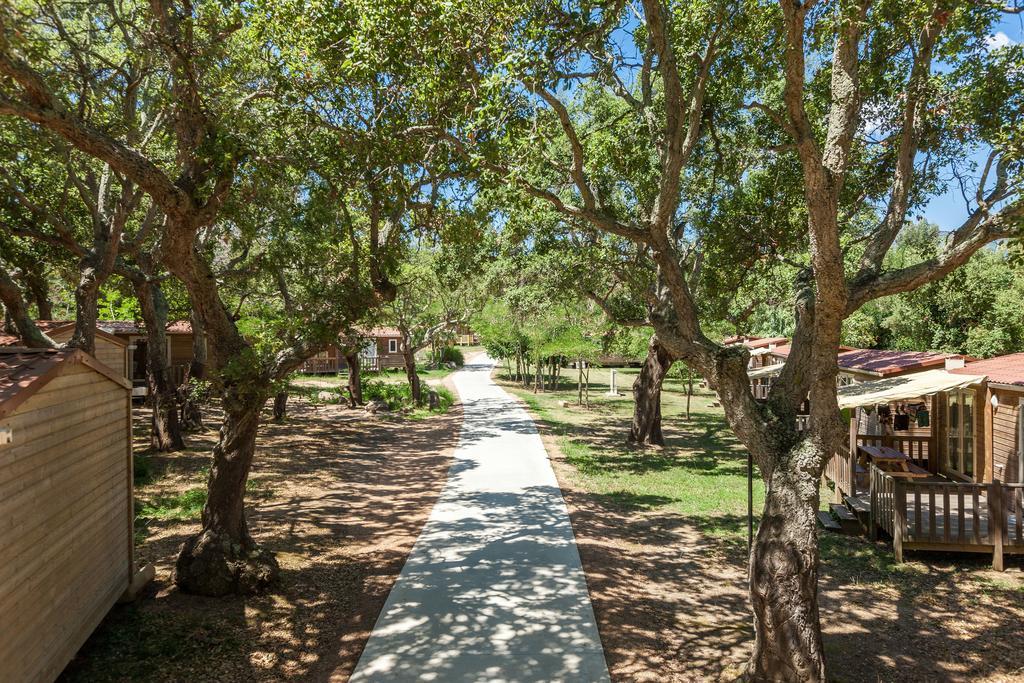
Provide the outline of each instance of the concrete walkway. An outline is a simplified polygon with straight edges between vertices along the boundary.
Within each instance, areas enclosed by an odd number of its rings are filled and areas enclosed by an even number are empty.
[[[567,509],[534,423],[522,406],[489,379],[493,363],[485,355],[452,376],[464,404],[464,423],[446,486],[389,596],[354,673],[351,681],[608,681],[608,673]]]

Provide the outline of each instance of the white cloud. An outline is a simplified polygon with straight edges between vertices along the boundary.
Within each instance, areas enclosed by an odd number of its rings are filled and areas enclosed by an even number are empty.
[[[1005,32],[999,31],[993,35],[989,36],[985,39],[986,47],[990,51],[1002,48],[1013,44],[1016,42],[1008,36]]]

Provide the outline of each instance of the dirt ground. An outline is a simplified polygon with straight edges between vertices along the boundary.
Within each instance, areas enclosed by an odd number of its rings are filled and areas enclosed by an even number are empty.
[[[589,493],[578,485],[574,467],[564,460],[555,436],[542,426],[542,432],[571,515],[611,675],[615,681],[683,681],[732,680],[741,672],[752,646],[753,634],[746,592],[746,549],[707,534],[682,515],[618,506],[609,497]],[[822,540],[821,604],[823,631],[831,681],[1024,681],[1024,576],[1019,559],[1004,574],[987,570],[985,557],[918,555],[894,571],[889,548],[857,538],[827,535]]]
[[[373,417],[335,405],[312,407],[293,398],[287,423],[278,425],[268,420],[261,430],[248,498],[250,530],[258,542],[274,550],[283,569],[280,589],[261,597],[212,599],[180,594],[168,581],[178,546],[198,528],[198,520],[152,520],[137,538],[137,561],[154,563],[158,576],[147,597],[132,605],[116,607],[63,674],[64,681],[210,681],[347,680],[390,589],[443,486],[462,420],[458,403],[447,414],[416,421],[390,415]],[[150,458],[154,483],[136,488],[137,504],[203,486],[215,430],[192,436],[188,452]]]

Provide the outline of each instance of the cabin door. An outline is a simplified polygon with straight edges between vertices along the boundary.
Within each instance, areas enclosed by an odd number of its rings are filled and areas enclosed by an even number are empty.
[[[146,383],[147,373],[147,341],[140,339],[133,341],[134,347],[132,357],[131,377],[133,384]]]
[[[949,471],[964,478],[974,480],[974,411],[975,399],[973,390],[948,392],[948,410],[946,426],[947,466]]]

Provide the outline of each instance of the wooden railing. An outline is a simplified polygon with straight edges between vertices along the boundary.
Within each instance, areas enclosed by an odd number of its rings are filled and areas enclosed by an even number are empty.
[[[826,465],[825,475],[835,485],[840,496],[845,495],[855,496],[857,492],[856,480],[857,476],[857,469],[856,457],[851,455],[849,449],[844,445],[839,447]]]
[[[885,475],[876,465],[871,465],[869,471],[870,513],[869,522],[870,535],[873,541],[877,535],[877,529],[882,528],[891,536],[895,537],[894,529],[895,507],[895,478]]]
[[[870,465],[870,530],[873,538],[880,527],[892,537],[896,562],[902,562],[904,549],[918,549],[965,552],[992,552],[994,569],[1003,570],[1003,553],[1024,553],[1024,525],[1021,514],[1024,503],[1024,484],[1005,484],[997,480],[990,483],[907,481],[889,475]]]
[[[880,446],[888,446],[906,455],[913,463],[934,473],[936,469],[929,467],[931,454],[935,452],[933,436],[918,436],[894,434],[882,436],[858,434],[857,445]]]
[[[314,374],[331,373],[337,373],[341,369],[342,361],[338,358],[326,358],[314,357],[306,360],[299,370],[304,373]]]

